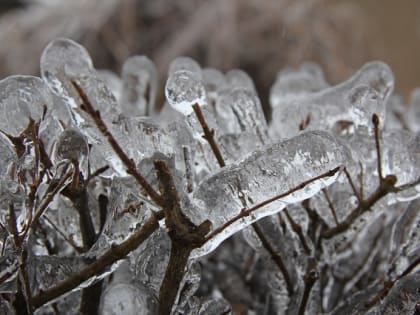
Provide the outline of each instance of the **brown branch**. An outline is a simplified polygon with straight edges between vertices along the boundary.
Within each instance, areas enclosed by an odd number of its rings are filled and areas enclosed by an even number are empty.
[[[164,161],[156,160],[154,164],[159,182],[160,190],[163,197],[163,210],[165,217],[165,223],[168,229],[168,234],[171,240],[171,252],[169,261],[159,293],[159,306],[158,314],[163,315],[170,314],[176,298],[185,270],[191,251],[195,248],[201,247],[205,240],[205,236],[210,229],[210,222],[206,221],[198,226],[195,225],[182,213],[178,196],[174,181],[169,169]]]
[[[80,271],[70,276],[66,279],[54,286],[40,293],[32,298],[32,306],[36,309],[66,293],[74,289],[87,280],[104,272],[107,268],[117,261],[125,258],[130,252],[134,250],[148,238],[149,238],[154,231],[158,229],[159,225],[158,221],[161,214],[152,212],[151,217],[136,231],[127,239],[118,245],[112,246],[109,250],[99,257],[93,262]]]
[[[362,199],[362,197],[359,191],[357,190],[353,180],[350,174],[347,169],[348,168],[344,168],[344,172],[350,185],[352,189],[354,194],[358,200],[360,202]]]
[[[146,192],[155,203],[162,206],[162,198],[153,188],[147,181],[139,171],[136,166],[134,160],[128,157],[117,141],[113,136],[109,130],[105,123],[101,117],[100,112],[94,109],[90,101],[85,93],[78,83],[74,81],[70,81],[76,90],[80,97],[83,102],[81,108],[85,111],[91,116],[99,130],[107,140],[115,152],[123,163],[127,169],[127,172],[133,176],[140,185]]]
[[[384,178],[383,179],[382,167],[382,163],[381,150],[380,141],[379,118],[376,114],[372,114],[372,122],[374,126],[375,141],[377,156],[377,166],[379,179],[380,183]]]
[[[308,268],[303,278],[304,280],[305,285],[303,294],[299,308],[298,315],[304,315],[305,313],[306,308],[310,295],[311,289],[312,291],[313,286],[318,279],[319,278],[319,274],[317,270],[315,261],[308,263]]]
[[[339,225],[339,223],[336,210],[332,201],[327,190],[327,189],[323,188],[322,191],[329,207],[331,211],[336,225]]]
[[[277,200],[285,197],[293,193],[302,189],[313,182],[323,178],[330,177],[334,176],[340,169],[340,166],[334,169],[312,178],[305,181],[283,193],[282,193],[264,201],[248,209],[242,209],[241,213],[229,220],[222,225],[216,229],[206,237],[206,241],[207,241],[214,237],[221,232],[234,223],[245,217],[249,216],[255,211]]]
[[[199,121],[202,127],[204,133],[203,137],[209,144],[218,162],[220,167],[224,167],[225,166],[225,162],[219,149],[214,139],[214,129],[209,129],[209,128],[202,113],[200,106],[197,104],[192,105],[192,106],[197,118]]]
[[[283,211],[285,214],[290,224],[293,231],[297,234],[304,249],[306,254],[309,255],[310,255],[310,249],[306,241],[306,239],[303,233],[303,231],[301,225],[296,222],[290,215],[287,208],[286,207]]]
[[[277,253],[275,251],[265,236],[263,232],[256,222],[252,226],[260,240],[261,240],[263,247],[269,252],[270,256],[274,262],[280,270],[286,283],[287,290],[290,297],[293,293],[293,284],[291,280],[291,278],[284,262],[283,261],[282,257]]]

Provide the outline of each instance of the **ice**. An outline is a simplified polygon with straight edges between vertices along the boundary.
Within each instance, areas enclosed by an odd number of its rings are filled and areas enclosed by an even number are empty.
[[[156,313],[156,302],[153,293],[149,288],[136,281],[133,277],[133,273],[130,269],[128,263],[123,262],[113,274],[112,280],[107,285],[105,290],[103,291],[99,308],[99,313],[102,314],[112,315],[127,314],[138,315],[136,314],[145,315]]]
[[[150,59],[145,56],[134,56],[127,59],[124,64],[122,70],[122,79],[123,83],[120,101],[123,114],[128,117],[131,116],[148,116],[152,113],[154,109],[158,83],[158,75],[156,67]]]
[[[178,71],[188,71],[193,73],[197,78],[201,80],[202,78],[202,74],[200,65],[196,62],[193,58],[185,56],[179,56],[181,57],[177,57],[170,63],[168,73],[170,75]]]
[[[133,177],[115,177],[112,182],[110,189],[109,204],[110,213],[108,213],[106,222],[103,229],[102,236],[109,244],[117,244],[127,239],[150,215],[150,208],[152,207],[147,199],[140,194],[140,190],[137,183]]]
[[[18,136],[28,125],[30,117],[35,121],[39,121],[41,118],[45,107],[51,106],[51,98],[48,90],[44,83],[40,78],[29,76],[18,75],[8,77],[0,81],[0,130],[9,134],[12,136]]]
[[[8,230],[10,235],[14,235],[9,224],[10,214],[10,207],[12,207],[14,214],[16,218],[16,226],[18,230],[17,232],[20,233],[22,229],[26,219],[25,192],[25,188],[21,184],[14,180],[2,179],[0,182],[0,220],[3,224]]]
[[[120,100],[121,98],[122,89],[123,83],[120,77],[112,71],[104,69],[100,69],[99,71],[98,69],[98,74],[101,80],[103,80],[117,100]]]
[[[346,81],[338,85],[324,89],[318,92],[297,94],[281,99],[280,94],[274,102],[270,131],[274,138],[295,136],[301,129],[334,130],[337,134],[354,132],[354,128],[360,127],[365,128],[372,126],[371,121],[372,113],[376,114],[381,122],[385,122],[385,105],[393,89],[394,82],[392,72],[386,64],[379,62],[370,62],[362,67],[356,74]]]
[[[196,207],[186,208],[187,215],[197,224],[209,219],[213,224],[213,229],[221,226],[233,218],[238,216],[244,208],[249,208],[259,203],[298,186],[302,182],[346,164],[348,157],[346,149],[332,136],[326,132],[316,131],[318,132],[305,132],[291,139],[276,143],[260,151],[256,151],[243,161],[227,166],[217,173],[203,180],[193,194],[193,203]],[[323,188],[331,184],[336,179],[337,175],[314,181],[305,187],[274,202],[236,221],[226,228],[207,244],[201,251],[206,252],[217,246],[224,239],[258,219],[282,210],[286,205],[307,199]]]
[[[215,105],[214,104],[216,101],[218,94],[225,88],[226,82],[225,76],[224,76],[222,72],[216,69],[212,68],[204,68],[202,71],[204,85],[206,90],[209,104]]]
[[[79,96],[72,85],[71,81],[76,81],[81,87],[89,99],[95,109],[100,111],[103,118],[110,123],[119,113],[119,107],[114,96],[94,68],[90,57],[85,48],[73,41],[68,39],[58,38],[49,43],[42,53],[41,60],[41,75],[52,91],[62,99],[72,110],[74,121],[79,127],[85,123],[85,114],[78,109],[79,100]]]
[[[166,83],[165,90],[166,99],[173,108],[184,115],[190,115],[193,111],[192,105],[197,104],[201,106],[206,105],[206,94],[204,86],[201,80],[193,72],[186,70],[179,70],[170,74]]]
[[[10,172],[13,165],[17,160],[17,156],[13,146],[12,145],[7,137],[5,137],[1,132],[0,135],[0,178],[6,178],[10,176]]]
[[[21,263],[18,258],[17,253],[13,252],[7,252],[0,257],[0,277],[1,281],[0,286],[0,293],[12,293],[16,291],[16,285],[15,281],[16,281]]]
[[[226,77],[227,84],[228,88],[241,88],[249,90],[255,92],[255,86],[253,81],[249,75],[244,71],[239,69],[232,69],[227,72],[225,77]]]
[[[315,64],[309,62],[302,65],[302,67],[298,70],[287,69],[279,72],[277,78],[270,91],[270,104],[272,108],[279,106],[281,106],[281,102],[287,101],[288,97],[292,97],[297,95],[321,91],[321,90],[330,86],[326,82],[321,68]]]
[[[141,245],[137,251],[139,253],[136,259],[135,274],[136,279],[148,287],[158,295],[161,284],[163,280],[171,249],[171,242],[168,235],[163,228],[160,228],[148,239]]]
[[[255,93],[249,90],[241,88],[235,88],[237,89],[225,90],[218,96],[215,107],[218,121],[223,133],[231,134],[250,133],[254,133],[256,134],[260,144],[265,144],[267,141],[267,125],[262,108],[260,100]]]

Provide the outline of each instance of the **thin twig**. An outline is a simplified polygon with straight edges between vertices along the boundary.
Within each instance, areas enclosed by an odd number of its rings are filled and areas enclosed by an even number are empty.
[[[361,196],[359,191],[357,189],[351,176],[346,167],[344,168],[344,172],[349,183],[352,189],[354,194],[360,203],[361,199],[362,201],[362,196]]]
[[[286,207],[283,211],[285,214],[288,220],[293,231],[297,234],[302,245],[304,249],[306,254],[309,255],[310,253],[310,249],[306,241],[306,239],[303,233],[303,231],[301,225],[296,222],[291,216],[289,213],[287,208]]]
[[[384,178],[383,179],[382,167],[382,163],[381,150],[380,141],[379,118],[376,114],[372,114],[372,122],[374,126],[375,141],[377,156],[377,167],[379,179],[380,183]]]
[[[306,308],[310,295],[310,293],[315,283],[318,279],[319,278],[319,274],[316,268],[315,262],[313,262],[308,264],[308,268],[306,273],[303,278],[304,280],[305,285],[303,294],[299,308],[298,315],[304,315],[305,313]]]
[[[375,192],[372,193],[370,197],[365,200],[361,201],[355,209],[338,225],[332,228],[327,229],[322,232],[322,238],[328,239],[347,230],[360,215],[369,210],[378,201],[389,193],[395,191],[396,176],[390,175],[385,177]]]
[[[83,253],[83,249],[76,244],[73,240],[66,236],[64,232],[45,214],[42,218],[61,236],[78,254],[82,254]]]
[[[191,165],[191,160],[190,156],[189,147],[187,146],[183,146],[183,150],[185,169],[185,176],[187,183],[187,192],[190,193],[193,191],[193,173]]]
[[[115,152],[123,163],[127,169],[127,172],[133,176],[140,185],[146,192],[155,203],[162,206],[162,198],[153,188],[142,175],[137,168],[133,159],[129,158],[125,152],[111,133],[105,123],[101,117],[100,112],[94,109],[89,99],[83,90],[76,81],[70,81],[76,90],[80,97],[83,102],[81,108],[87,112],[91,116],[99,130],[107,140]]]
[[[192,106],[197,118],[201,125],[204,133],[203,138],[206,139],[210,146],[218,162],[220,167],[224,167],[225,166],[225,162],[219,149],[214,139],[214,129],[209,129],[209,128],[203,115],[200,106],[197,104],[192,105]]]
[[[282,257],[277,253],[275,251],[265,236],[263,232],[257,223],[253,223],[253,228],[257,234],[262,243],[264,248],[269,252],[270,256],[274,262],[280,270],[286,283],[287,290],[290,297],[293,293],[293,284],[291,280],[291,278],[284,262],[283,261]]]
[[[331,211],[336,225],[339,225],[339,223],[336,210],[332,201],[327,190],[328,189],[324,189],[326,188],[322,189],[323,194],[326,200]]]

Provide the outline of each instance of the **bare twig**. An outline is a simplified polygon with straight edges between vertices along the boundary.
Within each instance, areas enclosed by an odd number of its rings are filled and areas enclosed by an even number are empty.
[[[319,278],[319,274],[317,270],[315,261],[313,261],[308,264],[308,268],[303,278],[305,285],[303,294],[299,308],[298,315],[304,315],[305,313],[306,308],[310,295],[311,289],[312,291],[313,286],[318,279]]]
[[[197,104],[193,104],[195,105],[192,105],[194,111],[203,129],[204,134],[202,138],[206,139],[210,146],[218,162],[220,167],[224,167],[225,166],[225,162],[219,149],[214,139],[214,129],[209,129],[209,128],[203,115],[200,106]]]
[[[336,210],[333,203],[332,202],[328,192],[327,189],[323,188],[322,191],[326,200],[331,211],[336,225],[339,225],[339,223]]]
[[[310,253],[310,249],[306,241],[306,239],[303,233],[303,231],[301,225],[296,222],[291,216],[289,213],[287,208],[286,207],[283,211],[285,214],[288,220],[293,231],[297,234],[302,245],[304,249],[306,254],[309,255]]]
[[[382,167],[382,163],[381,150],[380,141],[379,118],[376,114],[372,114],[372,122],[374,126],[375,141],[377,156],[377,169],[380,183],[384,178],[383,179]]]
[[[291,280],[291,278],[284,262],[283,261],[282,257],[275,251],[269,242],[266,238],[263,232],[256,222],[252,226],[263,245],[265,249],[269,252],[270,256],[274,262],[280,270],[283,276],[286,283],[287,290],[290,297],[293,293],[293,284]]]

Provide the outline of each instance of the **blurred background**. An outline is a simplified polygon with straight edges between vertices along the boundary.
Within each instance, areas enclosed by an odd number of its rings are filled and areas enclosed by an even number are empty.
[[[269,90],[279,70],[286,66],[297,67],[304,61],[315,61],[323,67],[327,80],[333,84],[343,80],[367,61],[375,59],[382,60],[390,65],[396,75],[396,92],[407,99],[412,89],[420,85],[420,63],[416,61],[420,54],[420,0],[395,1],[391,0],[178,0],[69,0],[0,0],[0,78],[13,74],[37,74],[39,70],[39,60],[42,50],[51,39],[61,36],[71,38],[83,44],[91,54],[96,68],[107,68],[119,73],[124,60],[130,55],[145,54],[155,62],[160,72],[161,86],[165,84],[167,68],[173,58],[180,55],[190,56],[198,60],[202,67],[214,67],[224,70],[240,68],[249,73],[254,80],[263,103],[267,104]]]

